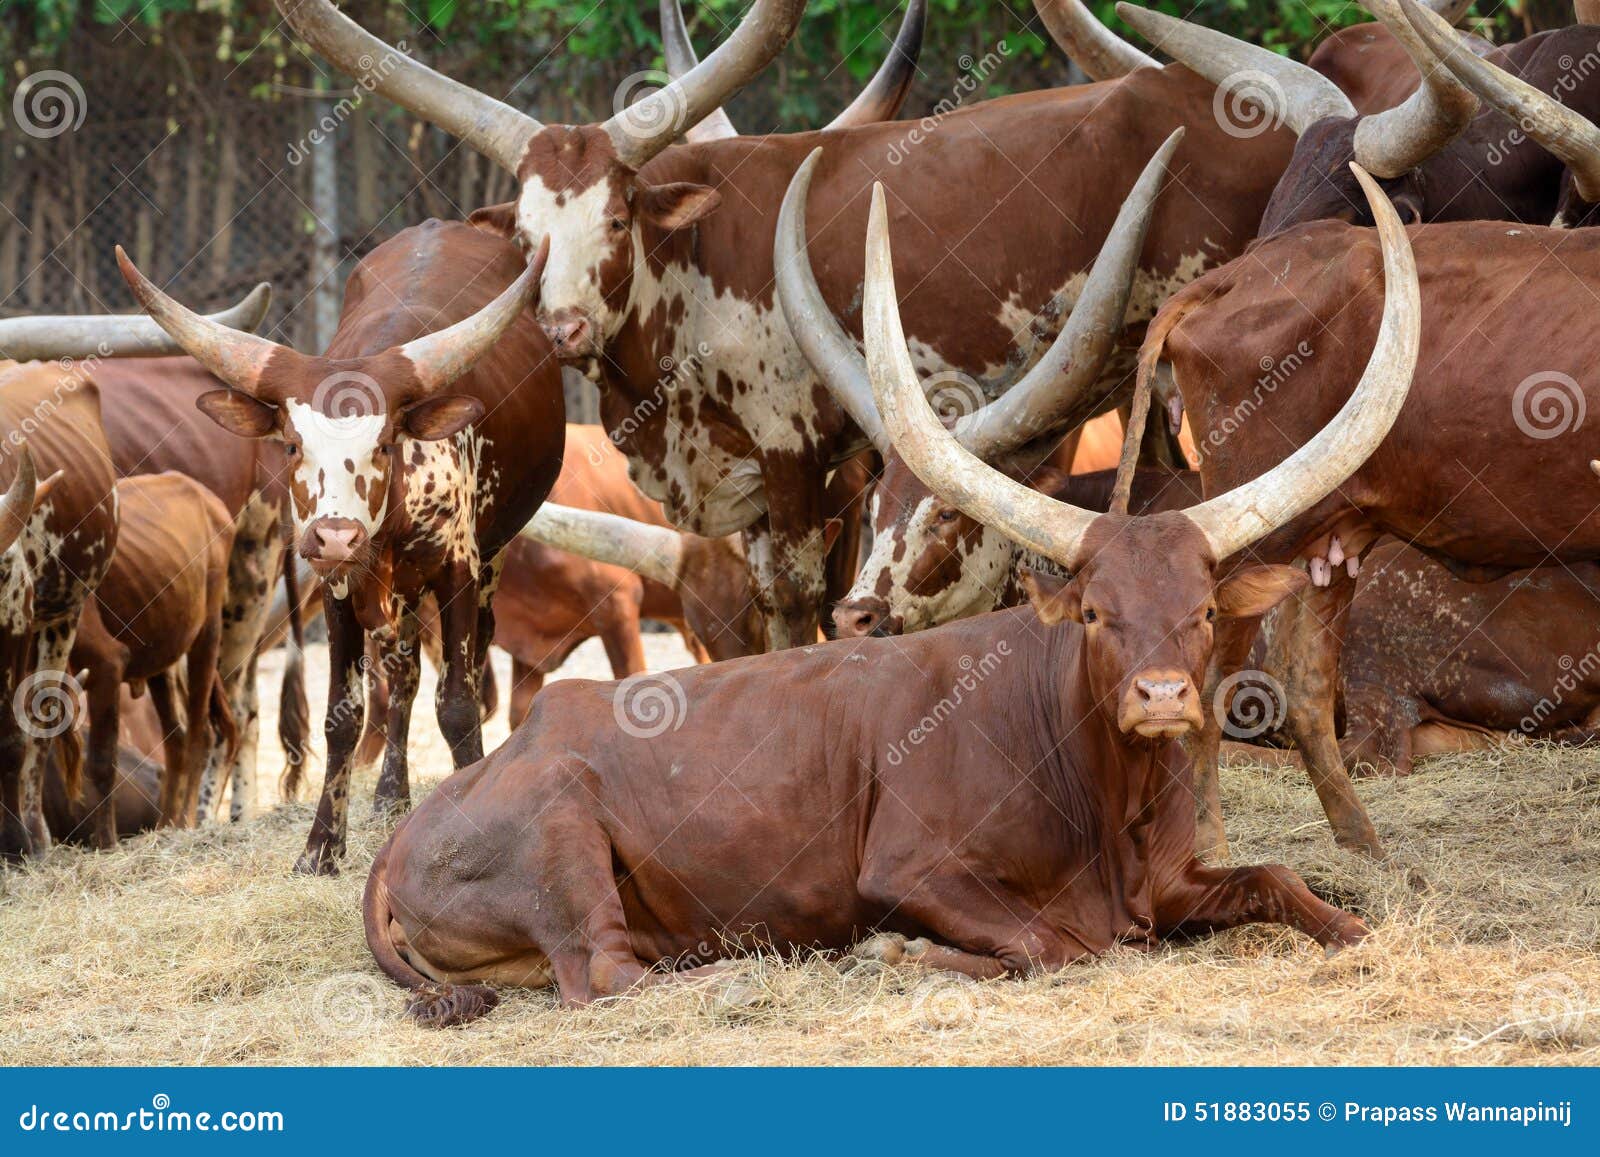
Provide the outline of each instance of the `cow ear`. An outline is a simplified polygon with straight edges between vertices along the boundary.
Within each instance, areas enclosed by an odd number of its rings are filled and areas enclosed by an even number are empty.
[[[1045,625],[1052,626],[1065,621],[1082,622],[1081,593],[1075,580],[1024,568],[1019,573],[1020,583],[1039,620]]]
[[[839,518],[830,518],[825,521],[822,536],[824,554],[831,551],[843,528],[843,521]]]
[[[644,186],[640,191],[637,207],[639,213],[647,221],[665,230],[682,229],[699,221],[716,209],[722,198],[718,191],[707,186],[686,182],[674,182],[660,185]]]
[[[467,219],[469,225],[480,230],[498,235],[503,238],[511,239],[516,232],[516,201],[480,208],[471,213]]]
[[[196,401],[197,407],[222,428],[240,437],[260,438],[271,434],[276,426],[277,412],[275,407],[236,390],[220,389],[202,394]]]
[[[464,395],[443,395],[425,400],[409,407],[403,413],[402,422],[405,433],[411,438],[427,441],[438,440],[450,437],[481,419],[486,412],[482,400]]]
[[[1217,589],[1216,596],[1219,613],[1223,616],[1238,618],[1260,616],[1276,606],[1285,598],[1303,589],[1309,581],[1309,575],[1304,571],[1285,565],[1261,565],[1244,568],[1229,576]]]

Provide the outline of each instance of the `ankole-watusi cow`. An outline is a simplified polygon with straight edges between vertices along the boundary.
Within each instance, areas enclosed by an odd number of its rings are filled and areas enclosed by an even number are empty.
[[[1190,131],[1172,166],[1183,179],[1155,216],[1128,310],[1131,321],[1143,322],[1172,289],[1244,249],[1291,148],[1289,134],[1274,130],[1238,140],[1212,116],[1213,87],[1184,68],[1142,69],[1113,82],[965,103],[987,78],[1003,72],[1007,53],[996,47],[926,121],[874,123],[827,131],[674,143],[777,55],[800,19],[804,0],[757,0],[729,40],[684,76],[599,125],[545,125],[499,101],[448,80],[364,32],[324,0],[279,0],[294,33],[343,71],[455,135],[518,176],[521,194],[511,210],[490,216],[525,242],[548,232],[555,247],[542,283],[542,317],[562,356],[587,362],[603,389],[602,415],[644,491],[663,502],[674,525],[710,537],[750,528],[748,552],[773,648],[814,641],[824,591],[822,537],[826,472],[861,447],[861,437],[809,368],[772,296],[771,241],[784,188],[813,148],[826,146],[813,178],[810,244],[823,297],[854,335],[859,333],[860,237],[873,180],[887,184],[909,243],[901,251],[908,323],[922,369],[966,372],[988,396],[1001,393],[1040,355],[1074,300],[1115,216],[1114,190],[1126,189],[1152,153],[1181,124]]]
[[[937,490],[1073,571],[1073,579],[1030,578],[1032,605],[897,639],[861,639],[694,668],[662,678],[643,713],[624,684],[566,681],[544,692],[524,725],[485,762],[457,772],[401,824],[375,861],[364,899],[367,941],[383,971],[411,990],[410,1015],[437,1026],[481,1016],[496,999],[485,983],[558,986],[563,1001],[576,1004],[662,978],[660,963],[694,974],[737,946],[843,948],[870,931],[885,934],[870,950],[984,978],[1054,968],[1114,946],[1259,920],[1285,922],[1332,948],[1363,937],[1362,922],[1319,901],[1283,866],[1211,869],[1196,860],[1188,764],[1177,738],[1193,729],[1216,616],[1259,614],[1307,580],[1291,567],[1257,567],[1218,581],[1215,565],[1333,489],[1381,438],[1405,396],[1417,346],[1416,284],[1404,232],[1386,203],[1379,207],[1390,291],[1380,337],[1359,390],[1316,446],[1239,491],[1182,511],[1143,517],[1085,512],[1042,496],[975,458],[941,423],[925,399],[898,316],[884,192],[873,193],[864,312],[873,389],[895,448]]]
[[[1307,561],[1314,584],[1281,609],[1271,640],[1270,669],[1284,674],[1288,731],[1300,749],[1340,844],[1377,851],[1378,836],[1349,780],[1335,740],[1334,701],[1343,625],[1361,555],[1381,533],[1411,542],[1465,578],[1496,578],[1513,569],[1600,559],[1591,450],[1574,420],[1600,406],[1587,304],[1600,273],[1600,236],[1592,231],[1466,222],[1418,228],[1414,241],[1426,322],[1419,380],[1388,438],[1339,490],[1254,545],[1251,560]],[[1289,452],[1310,452],[1320,424],[1351,395],[1350,351],[1370,345],[1380,302],[1378,237],[1369,229],[1323,221],[1258,244],[1247,258],[1207,276],[1175,297],[1152,324],[1141,355],[1141,384],[1167,362],[1169,389],[1193,425],[1205,493],[1224,493],[1258,476]],[[1254,629],[1235,623],[1217,638],[1219,679],[1245,663]],[[1197,755],[1204,798],[1203,837],[1222,843],[1213,760]],[[1209,726],[1201,749],[1217,738]]]
[[[1218,97],[1242,102],[1258,116],[1281,121],[1297,134],[1296,150],[1260,223],[1260,235],[1273,236],[1303,222],[1325,219],[1372,224],[1358,189],[1343,172],[1351,158],[1384,179],[1384,187],[1406,221],[1421,222],[1491,219],[1546,224],[1558,219],[1571,226],[1586,223],[1600,189],[1592,180],[1570,181],[1559,135],[1545,137],[1479,100],[1427,46],[1425,34],[1453,47],[1452,61],[1478,61],[1473,45],[1458,38],[1445,20],[1407,0],[1363,0],[1407,50],[1426,81],[1407,102],[1383,113],[1362,116],[1336,85],[1307,66],[1220,33],[1123,2],[1117,12],[1153,44],[1219,85]],[[1593,70],[1578,75],[1570,64],[1593,54],[1600,43],[1600,28],[1581,25],[1542,32],[1488,54],[1501,66],[1549,97],[1559,92],[1565,105],[1591,120],[1600,114],[1600,79]]]
[[[214,748],[201,783],[199,816],[207,818],[232,781],[232,819],[252,817],[258,803],[256,774],[259,715],[255,662],[275,578],[291,559],[292,526],[287,509],[286,464],[280,444],[223,435],[197,408],[198,397],[223,385],[193,359],[182,355],[181,347],[149,318],[141,315],[36,317],[0,320],[0,350],[16,348],[41,359],[92,359],[101,396],[102,421],[118,477],[176,471],[196,480],[218,497],[228,509],[234,529],[218,665],[239,737],[236,757],[228,763],[220,746]],[[306,747],[303,670],[292,660],[285,668],[280,695],[280,737],[291,769],[303,764]],[[255,331],[270,306],[270,290],[263,283],[234,308],[210,316],[218,324]]]
[[[71,669],[83,673],[90,731],[86,761],[88,779],[103,802],[113,798],[118,759],[120,695],[125,684],[141,692],[147,685],[166,735],[166,758],[159,799],[160,823],[184,828],[194,824],[201,778],[214,745],[230,760],[238,737],[217,669],[234,524],[218,497],[184,474],[168,473],[121,479],[116,488],[120,524],[117,545],[105,577],[85,608],[71,655]],[[102,805],[91,814],[94,844],[105,850],[118,842],[115,808]],[[183,703],[178,704],[172,670],[183,664]]]
[[[118,711],[119,735],[115,782],[110,802],[119,839],[154,829],[159,821],[159,793],[164,772],[165,732],[149,694],[136,698],[124,686]],[[84,783],[78,800],[68,798],[60,743],[51,752],[46,771],[43,807],[47,825],[55,843],[90,844],[93,833],[93,817],[104,801],[92,784]]]
[[[12,567],[0,616],[0,735],[0,860],[47,852],[51,842],[42,812],[43,770],[50,746],[71,727],[75,702],[68,661],[82,612],[107,570],[117,539],[115,483],[110,453],[101,424],[98,388],[88,370],[32,361],[21,365],[0,362],[0,484],[14,482],[24,442],[40,478],[61,473],[32,512],[16,543],[26,574]],[[81,770],[80,754],[68,738],[67,773],[75,778]]]
[[[846,634],[872,633],[888,618],[891,593],[898,591],[898,629],[916,630],[976,612],[984,591],[1004,587],[1012,563],[1012,546],[1002,533],[961,517],[960,511],[921,483],[895,452],[873,398],[866,363],[831,311],[814,278],[806,240],[810,184],[824,150],[819,147],[798,170],[781,207],[774,254],[779,302],[801,349],[830,392],[879,451],[884,463],[873,501],[873,548],[834,622]],[[982,405],[956,390],[951,415],[955,436],[968,450],[1019,477],[1030,475],[1043,463],[1063,433],[1105,407],[1105,396],[1096,388],[1120,338],[1148,228],[1184,131],[1179,129],[1154,154],[1127,195],[1052,351],[1000,398]]]
[[[405,737],[418,680],[416,604],[430,592],[440,606],[444,664],[437,701],[439,725],[459,766],[482,757],[477,683],[493,628],[491,602],[503,550],[550,490],[559,470],[565,420],[559,368],[529,306],[549,249],[542,246],[528,264],[514,245],[468,225],[433,221],[403,231],[365,256],[349,280],[339,327],[323,356],[306,356],[273,342],[205,322],[157,290],[120,254],[123,271],[143,306],[186,350],[230,387],[201,397],[200,409],[232,434],[280,440],[290,461],[291,495],[299,529],[298,550],[323,580],[331,675],[326,723],[328,767],[317,815],[298,871],[332,873],[345,845],[350,762],[363,722],[361,663],[365,635],[372,634],[392,690],[387,749],[378,788],[380,807],[403,807],[409,800]]]

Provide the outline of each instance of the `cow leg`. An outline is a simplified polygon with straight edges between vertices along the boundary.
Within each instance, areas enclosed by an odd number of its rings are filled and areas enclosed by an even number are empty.
[[[178,710],[174,688],[170,672],[165,672],[148,680],[147,690],[162,730],[163,760],[164,768],[175,768],[180,767],[185,743],[186,725]],[[164,786],[170,776],[164,772],[161,782]],[[159,817],[161,805],[158,791],[157,810]]]
[[[0,634],[0,864],[18,862],[31,852],[31,840],[22,819],[21,770],[24,757],[25,740],[20,713],[13,708],[14,697],[22,682],[24,665],[30,649],[28,634]]]
[[[230,818],[234,823],[253,818],[259,806],[256,771],[259,736],[259,702],[256,689],[256,661],[258,646],[271,606],[273,590],[281,570],[282,541],[279,506],[258,495],[248,502],[234,521],[235,537],[228,559],[218,663],[223,689],[239,733],[236,752],[230,764],[226,759],[226,745],[221,736],[213,737],[197,806],[198,823],[213,817],[225,790],[232,783]]]
[[[605,613],[605,624],[601,631],[601,638],[614,678],[621,679],[645,671],[647,664],[643,647],[638,603],[624,597],[611,598]]]
[[[114,799],[120,715],[121,667],[110,662],[102,662],[91,666],[85,690],[88,707],[89,725],[85,769],[87,778],[98,798],[90,819],[92,845],[99,850],[113,850],[118,844]],[[164,805],[171,774],[162,778],[160,796]],[[164,807],[160,813],[164,824],[166,816]]]
[[[1244,619],[1225,619],[1216,625],[1214,647],[1202,704],[1203,724],[1201,732],[1186,742],[1194,769],[1194,789],[1196,797],[1196,853],[1209,859],[1225,859],[1229,851],[1220,797],[1219,755],[1227,704],[1218,701],[1223,679],[1245,667],[1260,623],[1260,618]]]
[[[476,643],[479,610],[474,583],[469,578],[450,593],[439,595],[439,616],[442,645],[442,662],[436,694],[436,714],[441,731],[450,745],[455,768],[461,768],[482,759],[482,727],[477,696],[476,677],[481,664],[481,656]]]
[[[1155,932],[1162,937],[1216,931],[1252,923],[1285,924],[1315,939],[1331,952],[1359,942],[1369,934],[1363,921],[1315,897],[1296,873],[1281,865],[1259,865],[1229,869],[1208,867],[1196,861],[1154,898]]]
[[[63,730],[62,723],[70,727],[75,720],[77,705],[66,700],[76,695],[76,680],[68,677],[69,659],[77,631],[77,617],[73,616],[64,621],[50,624],[37,631],[36,639],[35,682],[23,708],[29,718],[23,724],[28,736],[24,749],[21,773],[21,816],[28,831],[34,855],[41,855],[53,845],[43,814],[43,779],[51,745]]]
[[[1309,776],[1339,845],[1380,858],[1383,854],[1378,836],[1344,765],[1336,736],[1335,713],[1339,662],[1345,621],[1354,591],[1354,580],[1336,567],[1334,579],[1328,587],[1310,586],[1284,602],[1278,610],[1279,619],[1268,648],[1268,666],[1282,674],[1287,698],[1287,727],[1305,762]]]
[[[353,769],[364,769],[378,762],[388,747],[385,729],[389,710],[390,692],[382,666],[376,641],[369,639],[365,645],[364,682],[365,708],[365,724],[353,758]]]
[[[364,723],[362,671],[363,633],[348,599],[333,598],[324,592],[324,611],[329,643],[329,687],[325,731],[327,767],[321,796],[305,850],[294,865],[296,874],[338,875],[337,860],[344,856],[347,831],[349,788],[352,758]]]
[[[380,644],[381,662],[388,686],[388,714],[384,729],[386,747],[374,799],[374,812],[387,816],[397,815],[410,807],[410,799],[407,757],[410,717],[420,677],[420,655],[418,649],[419,624],[414,607],[402,605],[398,609],[395,627]]]
[[[768,464],[764,483],[770,504],[767,516],[744,533],[746,556],[755,581],[757,606],[764,617],[768,652],[816,643],[821,604],[826,594],[826,550],[822,533],[824,492],[816,477],[806,477],[805,472],[774,469]]]
[[[209,711],[216,674],[217,658],[221,635],[220,618],[214,615],[198,634],[186,657],[185,712],[187,723],[180,775],[175,777],[182,786],[174,798],[177,809],[174,826],[189,828],[197,825],[197,804],[203,775],[213,748],[213,729],[209,723]]]
[[[525,720],[534,697],[542,687],[544,676],[537,668],[523,663],[513,657],[512,666],[512,685],[510,703],[510,726],[514,730]]]
[[[923,937],[911,939],[896,933],[880,933],[851,948],[850,954],[853,958],[871,960],[887,964],[913,963],[940,970],[954,972],[976,979],[994,979],[1008,974],[1008,967],[995,956],[983,956],[938,944]]]
[[[495,631],[493,600],[501,579],[507,552],[503,550],[480,569],[477,586],[478,608],[475,641],[479,662],[475,672],[480,725],[492,718],[497,702],[497,688],[494,677],[490,650]]]

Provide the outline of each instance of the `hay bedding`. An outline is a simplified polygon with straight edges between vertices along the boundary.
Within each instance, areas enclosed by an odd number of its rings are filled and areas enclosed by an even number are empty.
[[[1237,861],[1281,860],[1299,868],[1318,891],[1363,913],[1377,930],[1367,945],[1326,962],[1315,945],[1286,931],[1253,927],[1148,954],[1125,951],[1047,978],[979,984],[909,968],[753,959],[736,970],[740,1000],[727,1001],[725,988],[659,989],[588,1010],[559,1010],[551,993],[509,992],[499,1010],[463,1031],[427,1032],[401,1021],[402,994],[373,967],[360,931],[359,894],[382,833],[366,816],[372,781],[359,783],[349,862],[339,880],[303,880],[287,873],[310,821],[311,804],[287,805],[250,824],[140,838],[111,856],[59,850],[39,867],[0,875],[0,1061],[12,1064],[839,1064],[1404,1064],[1600,1064],[1600,752],[1530,748],[1435,761],[1410,781],[1370,781],[1361,789],[1389,846],[1425,873],[1427,888],[1334,849],[1313,796],[1298,771],[1243,767],[1224,770],[1224,792]],[[413,737],[414,767],[424,793],[450,768],[431,716],[431,676],[425,676]],[[675,638],[648,636],[653,665],[682,663]],[[591,642],[566,673],[604,675],[603,660]],[[312,651],[312,694],[325,685],[325,651]],[[267,742],[262,766],[276,769],[277,747]],[[504,738],[503,717],[490,726],[490,746]],[[271,694],[261,733],[275,733]],[[262,685],[276,687],[275,662]]]

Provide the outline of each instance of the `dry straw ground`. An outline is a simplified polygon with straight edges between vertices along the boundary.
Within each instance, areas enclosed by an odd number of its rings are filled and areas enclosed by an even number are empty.
[[[1377,929],[1371,941],[1328,962],[1310,942],[1280,929],[1251,928],[1149,954],[1126,952],[1046,978],[975,984],[906,967],[842,970],[823,958],[789,964],[763,959],[742,966],[748,999],[733,1007],[704,990],[665,988],[578,1012],[560,1009],[549,992],[513,993],[486,1019],[460,1031],[428,1032],[401,1021],[402,994],[374,969],[362,938],[357,902],[380,831],[366,816],[371,783],[361,784],[351,858],[339,880],[306,880],[286,872],[309,824],[308,804],[286,806],[249,825],[139,838],[112,856],[58,849],[42,866],[0,876],[0,1062],[18,1064],[510,1064],[1090,1064],[1401,1064],[1600,1063],[1600,753],[1537,748],[1435,762],[1409,781],[1367,783],[1362,790],[1389,845],[1427,878],[1420,892],[1397,873],[1334,851],[1313,796],[1297,772],[1237,766],[1223,780],[1236,859],[1287,861],[1317,889],[1362,913]],[[429,712],[419,707],[414,749],[424,792],[449,770]],[[651,637],[658,663],[674,662],[676,641]],[[323,679],[321,651],[313,651],[313,694]],[[276,767],[276,746],[265,745],[264,762]]]

